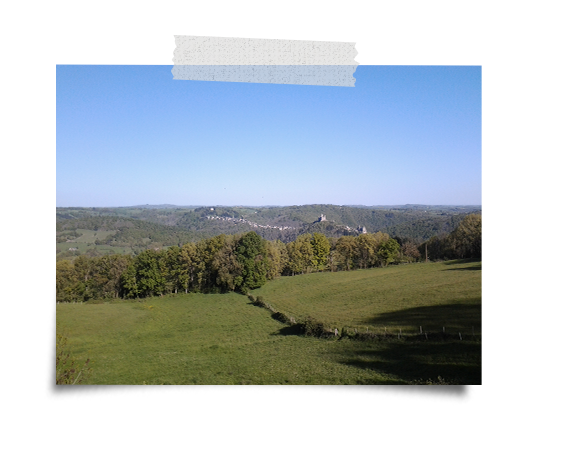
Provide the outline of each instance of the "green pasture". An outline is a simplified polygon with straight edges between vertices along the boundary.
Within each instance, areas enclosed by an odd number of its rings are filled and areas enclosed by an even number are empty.
[[[66,336],[72,357],[80,361],[89,358],[92,371],[86,378],[85,384],[415,384],[443,378],[443,383],[462,384],[481,384],[481,343],[478,337],[444,341],[427,341],[419,337],[380,339],[362,341],[346,338],[317,338],[298,335],[286,325],[273,319],[269,311],[251,304],[243,294],[182,294],[138,300],[118,300],[89,304],[57,304],[57,333]],[[314,274],[311,284],[302,276],[281,279],[267,284],[255,293],[262,295],[278,310],[297,311],[297,317],[304,314],[346,323],[377,318],[390,319],[412,328],[420,318],[438,322],[439,312],[425,311],[429,306],[462,305],[464,310],[475,303],[453,302],[456,287],[463,286],[465,298],[476,299],[472,283],[477,282],[480,294],[478,263],[444,263],[440,264],[414,264],[409,266],[329,274]],[[469,277],[448,279],[436,293],[433,282],[430,296],[438,296],[437,300],[416,305],[414,286],[428,288],[428,276],[437,283],[445,269],[447,274]],[[350,296],[351,311],[340,307],[341,298],[334,299],[333,291],[340,288],[326,289],[338,281],[344,297]],[[471,311],[454,311],[453,317],[461,324],[477,318]],[[385,283],[385,274],[402,285],[395,294]],[[329,311],[323,311],[317,303],[317,290],[325,296]],[[276,297],[286,289],[296,296],[295,307],[291,298]],[[384,293],[390,296],[398,294],[399,298],[390,307]],[[328,276],[335,278],[320,286],[318,280],[329,280]],[[373,281],[377,284],[373,294],[370,289]],[[447,289],[447,299],[442,298],[443,289]],[[299,311],[302,304],[310,308]],[[412,269],[423,279],[413,276]],[[375,296],[375,307],[369,293]],[[412,308],[417,308],[418,314],[412,314]]]
[[[103,240],[110,236],[110,235],[114,235],[117,231],[113,230],[114,231],[96,230],[98,231],[83,229],[77,229],[77,233],[82,235],[76,239],[75,238],[75,242],[80,243],[93,243],[97,240]]]
[[[112,235],[113,235],[118,231],[114,230],[98,230],[80,229],[76,229],[76,233],[80,235],[70,243],[93,243],[97,240],[103,240]],[[71,234],[73,231],[62,231],[61,234]]]
[[[128,247],[121,247],[105,245],[99,245],[83,243],[71,242],[65,242],[63,243],[57,243],[56,248],[62,253],[69,252],[69,248],[77,248],[77,252],[82,254],[86,253],[89,249],[94,249],[101,252],[105,254],[128,254],[132,253],[132,248]]]
[[[266,310],[247,304],[245,297],[236,294],[224,295],[194,295],[148,299],[143,302],[132,302],[83,305],[59,304],[57,310],[57,331],[68,337],[75,359],[91,359],[92,371],[86,383],[95,384],[331,384],[354,383],[403,383],[393,375],[379,374],[372,369],[353,367],[343,363],[332,348],[337,342],[313,338],[279,335],[283,325],[271,318]]]
[[[456,261],[419,263],[345,272],[315,273],[291,277],[281,277],[252,292],[256,296],[260,296],[277,310],[299,319],[303,319],[309,316],[331,327],[351,327],[359,330],[386,331],[390,333],[406,332],[411,333],[421,330],[433,332],[466,333],[481,334],[481,261]]]
[[[94,249],[105,254],[130,254],[133,250],[128,247],[118,247],[107,245],[96,245],[94,241],[99,240],[101,241],[114,234],[118,231],[99,230],[77,229],[76,232],[81,235],[72,241],[60,242],[55,245],[61,254],[69,252],[69,248],[77,248],[77,252],[82,254],[86,253],[88,249]],[[69,233],[72,231],[63,231],[62,234]]]

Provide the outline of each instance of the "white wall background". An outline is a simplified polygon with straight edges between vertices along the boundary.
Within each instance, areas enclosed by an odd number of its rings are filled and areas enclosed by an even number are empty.
[[[553,410],[567,397],[561,386],[565,354],[556,350],[563,345],[565,295],[560,289],[565,269],[559,262],[564,249],[560,197],[565,193],[564,168],[558,158],[566,152],[565,23],[558,2],[518,3],[499,1],[353,1],[349,2],[311,1],[164,1],[151,3],[113,0],[92,2],[33,2],[5,4],[2,9],[2,103],[2,200],[3,276],[2,311],[2,441],[7,453],[32,453],[59,450],[70,453],[268,453],[506,453],[539,449],[538,453],[558,453],[561,418]],[[483,331],[483,386],[467,387],[459,394],[431,388],[359,387],[94,387],[69,393],[58,393],[52,385],[55,316],[53,235],[55,228],[55,64],[172,64],[175,34],[357,42],[359,64],[400,65],[483,65],[483,208],[484,212]],[[42,251],[30,259],[31,241],[40,242]],[[38,231],[37,219],[45,221]]]

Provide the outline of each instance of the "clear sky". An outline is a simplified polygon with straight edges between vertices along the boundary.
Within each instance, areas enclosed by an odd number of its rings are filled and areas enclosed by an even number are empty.
[[[169,66],[57,66],[57,206],[108,207],[147,204],[206,205],[294,205],[311,204],[374,205],[409,204],[481,205],[481,67],[477,66],[358,66],[355,87],[338,87],[212,82],[173,80]]]

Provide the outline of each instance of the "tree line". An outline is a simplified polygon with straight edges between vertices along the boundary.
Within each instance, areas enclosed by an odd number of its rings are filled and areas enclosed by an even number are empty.
[[[164,249],[148,249],[135,256],[117,254],[99,257],[77,256],[74,261],[64,260],[57,261],[56,286],[56,301],[85,301],[93,299],[122,298],[139,298],[177,293],[204,292],[237,292],[246,293],[279,276],[328,271],[332,272],[385,266],[398,262],[413,262],[425,257],[423,251],[427,245],[429,259],[445,254],[444,258],[463,257],[481,257],[481,216],[471,214],[449,236],[419,245],[409,240],[395,239],[382,232],[332,238],[317,232],[301,235],[289,243],[266,240],[253,231],[243,234],[221,235]],[[476,236],[479,230],[478,244]]]

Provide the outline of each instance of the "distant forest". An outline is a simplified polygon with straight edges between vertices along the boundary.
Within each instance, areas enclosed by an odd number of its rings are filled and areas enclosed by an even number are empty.
[[[155,209],[58,209],[57,233],[58,249],[63,245],[78,245],[81,237],[93,242],[83,255],[77,247],[74,251],[61,251],[57,264],[57,301],[82,301],[111,298],[136,298],[182,292],[248,292],[279,276],[319,272],[334,272],[427,260],[481,257],[481,214],[470,208],[380,209],[330,206],[301,206],[281,208],[234,208],[204,207],[192,209],[159,208]],[[98,247],[117,247],[126,245],[133,250],[126,254],[103,253]],[[387,226],[384,232],[373,228],[382,223]],[[251,231],[251,222],[258,227]],[[271,240],[269,233],[277,237]],[[217,229],[225,232],[216,234]],[[429,232],[437,233],[428,237]]]
[[[116,253],[138,254],[147,249],[163,248],[197,241],[223,234],[232,235],[253,231],[266,240],[279,240],[287,244],[303,234],[321,233],[330,238],[361,235],[363,226],[367,232],[383,232],[400,241],[421,243],[435,236],[444,236],[453,231],[468,213],[481,213],[481,206],[420,206],[414,205],[383,207],[363,207],[327,205],[308,205],[284,207],[198,207],[150,206],[115,208],[56,208],[56,239],[58,259],[69,258],[83,254],[93,257]],[[90,236],[84,231],[93,231],[99,235]],[[325,215],[325,221],[318,221],[321,215]]]

